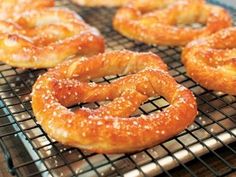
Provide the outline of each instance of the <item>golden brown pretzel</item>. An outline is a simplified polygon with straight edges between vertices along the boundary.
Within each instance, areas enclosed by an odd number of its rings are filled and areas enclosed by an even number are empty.
[[[29,10],[42,8],[47,7],[53,7],[54,5],[54,0],[0,0],[0,19],[6,20],[7,19],[16,19],[22,13]]]
[[[101,153],[120,153],[137,151],[154,145],[163,141],[175,135],[180,132],[193,122],[197,112],[194,97],[191,91],[180,85],[165,71],[167,67],[158,56],[150,53],[135,53],[127,51],[113,51],[113,52],[102,54],[88,58],[80,57],[65,62],[41,76],[38,79],[33,87],[32,98],[32,107],[37,120],[49,136],[64,144]],[[154,95],[163,95],[171,105],[162,111],[151,114],[128,118],[145,100]],[[86,108],[82,108],[73,112],[65,107],[79,103],[101,101],[104,100],[113,100],[111,102],[94,110]],[[99,84],[88,82],[89,79],[97,78],[117,74],[131,74],[109,84]]]
[[[215,32],[223,28],[231,26],[231,18],[226,10],[218,6],[212,5],[206,3],[202,0],[179,0],[163,9],[151,11],[146,13],[142,13],[140,9],[134,6],[127,6],[122,8],[118,10],[113,20],[113,25],[115,29],[123,35],[130,38],[150,44],[167,45],[184,45],[190,41],[201,36],[205,36]],[[196,29],[189,27],[179,27],[178,25],[192,24],[193,23],[207,24],[206,26],[201,28]]]
[[[186,46],[183,51],[182,56],[182,60],[186,68],[188,75],[194,80],[205,87],[212,90],[221,91],[229,94],[236,95],[236,27],[230,27],[232,28],[227,28],[220,31],[208,37],[203,38],[193,41]]]
[[[43,68],[52,67],[69,57],[77,54],[82,55],[93,55],[104,51],[104,39],[95,28],[89,26],[75,13],[67,9],[57,8],[49,8],[35,11],[29,11],[23,14],[16,22],[16,23],[4,21],[0,21],[0,60],[8,64],[16,67],[33,68]]]

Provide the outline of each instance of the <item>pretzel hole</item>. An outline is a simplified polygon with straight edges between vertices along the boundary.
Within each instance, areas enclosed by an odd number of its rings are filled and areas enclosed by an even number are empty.
[[[155,96],[157,97],[151,97],[146,101],[142,104],[139,107],[134,113],[129,116],[130,117],[138,117],[144,114],[146,115],[154,113],[158,111],[161,111],[170,105],[168,101],[163,97],[159,96]],[[80,109],[83,108],[94,110],[98,109],[99,107],[107,104],[111,102],[112,100],[109,101],[105,100],[107,101],[102,101],[91,103],[80,103],[76,105],[68,107],[71,111],[75,112]]]
[[[154,97],[149,97],[147,101],[146,101],[141,105],[140,105],[139,109],[138,109],[130,116],[133,117],[138,117],[143,114],[147,115],[150,114],[160,111],[161,111],[170,105],[169,103],[164,97],[160,96],[152,96]]]
[[[209,9],[209,7],[205,6],[204,7],[201,3],[195,2],[194,3],[196,4],[189,4],[189,1],[185,6],[183,2],[178,4],[177,2],[175,6],[170,6],[169,8],[165,8],[160,10],[156,10],[142,14],[141,19],[142,22],[151,24],[154,23],[159,23],[164,25],[166,24],[167,25],[179,27],[190,27],[194,29],[197,29],[205,27],[207,23],[213,19],[212,15]],[[200,13],[199,9],[201,9]]]
[[[144,114],[145,115],[151,114],[157,112],[157,111],[161,111],[170,105],[169,104],[169,103],[164,97],[160,96],[154,96],[150,97],[145,101],[141,104],[139,105],[138,109],[128,116],[129,117],[137,117]],[[98,101],[87,103],[79,103],[75,105],[68,107],[71,111],[75,112],[80,109],[82,108],[86,109],[95,110],[99,109],[102,106],[104,106],[112,102],[115,99],[110,99],[112,100],[106,100]],[[107,83],[111,83],[121,78],[127,76],[124,74],[120,74],[118,75],[113,75],[107,76],[100,78],[93,79],[89,82],[99,84]]]
[[[126,76],[126,74],[119,74],[115,75],[110,75],[100,78],[91,79],[90,82],[99,83],[111,83],[117,80],[118,79],[119,79]]]
[[[194,29],[200,29],[205,27],[206,25],[201,23],[195,22],[194,23],[184,24],[177,24],[176,26],[180,28],[183,28],[188,27]]]
[[[75,34],[79,34],[80,32],[86,29],[85,25],[81,22],[77,21],[72,23],[69,18],[75,18],[75,20],[78,17],[73,15],[75,14],[65,11],[59,9],[58,11],[52,9],[44,12],[38,11],[39,15],[35,14],[37,13],[33,11],[28,15],[30,16],[25,15],[21,17],[17,20],[17,24],[21,26],[26,31],[23,31],[27,36],[32,38],[34,43],[38,45],[43,45],[52,43],[57,42],[62,42],[59,40],[63,40],[65,39],[74,36]]]

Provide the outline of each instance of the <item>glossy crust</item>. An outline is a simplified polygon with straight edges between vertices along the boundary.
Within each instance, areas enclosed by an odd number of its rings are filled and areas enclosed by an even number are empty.
[[[181,0],[169,5],[165,8],[154,10],[144,13],[138,8],[134,6],[127,6],[122,8],[118,10],[113,20],[113,25],[116,30],[126,37],[150,44],[167,45],[184,45],[190,41],[201,36],[206,36],[215,32],[223,28],[231,26],[231,18],[227,11],[219,6],[211,5],[206,3],[202,0]],[[205,24],[203,28],[180,27],[181,26],[195,23]]]
[[[93,6],[91,7],[98,6],[104,6],[111,7],[127,5],[131,5],[136,7],[140,9],[141,10],[145,11],[150,10],[155,8],[159,8],[171,3],[175,1],[177,0],[174,0],[137,0],[71,0],[72,2],[81,6]]]
[[[48,7],[52,7],[55,5],[54,0],[0,0],[0,19],[6,20],[7,19],[16,19],[22,13],[29,10],[38,9]]]
[[[88,6],[92,7],[99,6],[104,6],[111,7],[120,6],[127,3],[130,0],[71,0],[72,2],[81,6]]]
[[[137,9],[141,12],[146,12],[158,9],[164,8],[173,3],[177,1],[180,1],[178,0],[131,0],[124,5],[126,5]]]
[[[37,120],[48,135],[60,142],[64,144],[101,153],[121,153],[137,151],[157,144],[179,133],[192,123],[197,113],[196,104],[193,94],[187,89],[179,84],[164,70],[168,69],[158,56],[150,53],[135,53],[127,51],[114,51],[109,53],[101,54],[89,58],[79,57],[63,63],[38,78],[33,88],[32,99],[32,107]],[[149,115],[144,115],[128,118],[145,100],[154,95],[162,95],[167,99],[170,105],[162,111],[153,113]],[[86,108],[79,109],[73,112],[65,107],[79,103],[101,101],[103,100],[109,100],[112,101],[94,110]],[[117,74],[129,75],[121,78],[109,84],[97,84],[92,82],[88,82],[89,79],[97,78]]]
[[[217,91],[221,91],[229,94],[236,95],[236,27],[232,27],[230,28],[224,29],[208,37],[207,37],[193,41],[187,45],[184,49],[182,53],[182,60],[186,68],[188,75],[194,80],[203,86],[209,89]]]
[[[57,8],[49,8],[35,11],[29,11],[20,16],[16,23],[4,21],[0,21],[0,43],[0,60],[8,64],[16,67],[31,68],[45,68],[52,67],[69,57],[76,55],[93,55],[104,51],[104,40],[103,38],[96,29],[88,25],[75,13],[69,9]]]

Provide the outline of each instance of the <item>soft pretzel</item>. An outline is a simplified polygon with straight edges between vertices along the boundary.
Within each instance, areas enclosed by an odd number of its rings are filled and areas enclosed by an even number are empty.
[[[0,43],[0,60],[8,64],[16,67],[33,68],[43,68],[52,67],[69,57],[77,54],[82,55],[93,55],[104,51],[104,39],[95,28],[89,26],[75,13],[67,9],[53,8],[39,10],[26,12],[14,23],[12,22],[0,21]]]
[[[203,38],[193,41],[186,46],[183,51],[182,56],[182,60],[186,68],[187,74],[194,80],[205,87],[209,89],[217,91],[221,91],[229,94],[236,95],[236,27],[230,27],[232,28],[227,28],[220,31],[208,37]]]
[[[0,0],[0,19],[6,20],[7,19],[16,19],[22,13],[29,10],[42,8],[47,7],[53,7],[54,5],[54,0]]]
[[[150,44],[167,45],[184,45],[190,41],[201,36],[206,36],[219,30],[227,27],[231,26],[231,18],[227,11],[219,6],[211,5],[206,3],[202,0],[180,0],[167,6],[166,8],[154,10],[144,13],[140,9],[135,6],[126,6],[118,10],[113,20],[113,25],[115,29],[123,35],[130,38]],[[189,25],[195,23],[206,24],[201,28],[182,27],[185,25]],[[148,9],[152,9],[150,6]]]
[[[120,153],[137,151],[154,145],[163,141],[175,135],[180,132],[193,122],[197,112],[194,97],[191,91],[180,85],[165,71],[167,67],[158,56],[148,53],[135,53],[127,51],[113,51],[113,52],[102,54],[88,58],[81,57],[66,61],[38,78],[33,88],[32,97],[32,107],[37,120],[44,130],[54,139],[64,144],[101,153]],[[156,95],[163,95],[171,105],[162,111],[147,115],[142,115],[139,117],[133,117],[127,118],[149,97]],[[94,110],[86,108],[79,109],[73,112],[65,107],[79,103],[102,101],[103,99],[112,101]],[[110,84],[96,84],[87,80],[116,74],[129,75],[115,81]]]

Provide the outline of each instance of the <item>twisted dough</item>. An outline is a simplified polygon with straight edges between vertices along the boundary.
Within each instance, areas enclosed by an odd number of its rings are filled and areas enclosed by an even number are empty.
[[[22,13],[26,11],[34,9],[38,9],[46,7],[53,7],[54,5],[54,0],[0,0],[0,19],[6,20],[7,19],[16,19]]]
[[[165,71],[167,67],[158,56],[148,53],[135,53],[127,51],[116,51],[108,53],[102,54],[88,58],[81,57],[66,61],[38,78],[33,88],[32,97],[32,107],[37,120],[49,136],[64,144],[101,153],[118,153],[131,152],[143,149],[164,141],[180,132],[193,122],[197,112],[194,97],[190,91],[184,87],[180,85]],[[162,111],[151,114],[128,118],[149,96],[163,95],[171,105]],[[97,109],[93,110],[86,108],[82,108],[74,112],[65,107],[79,103],[101,101],[103,100],[113,100],[109,103],[101,106]],[[109,84],[99,84],[88,82],[89,79],[92,79],[116,74],[129,75],[121,78]]]
[[[0,21],[0,43],[0,60],[12,66],[28,68],[43,68],[52,67],[69,57],[77,54],[82,55],[93,55],[104,51],[104,39],[95,28],[89,26],[75,13],[67,9],[53,8],[44,9],[33,11],[29,11],[23,14],[16,22],[16,23],[4,21]]]
[[[134,6],[127,6],[122,8],[118,10],[113,20],[113,25],[115,29],[123,35],[130,38],[150,44],[167,45],[184,45],[190,41],[201,36],[206,36],[219,30],[223,28],[229,27],[231,24],[231,18],[227,12],[223,8],[213,5],[207,4],[202,0],[179,0],[163,9],[151,11],[147,13],[143,13],[140,9]],[[201,28],[181,27],[181,25],[188,25],[194,23],[206,24],[206,26]],[[151,9],[150,7],[147,9]]]
[[[229,94],[236,95],[236,27],[232,27],[230,28],[224,29],[208,37],[207,37],[193,41],[186,46],[183,51],[182,56],[182,60],[186,68],[188,75],[194,80],[205,87],[212,90],[221,91]]]

